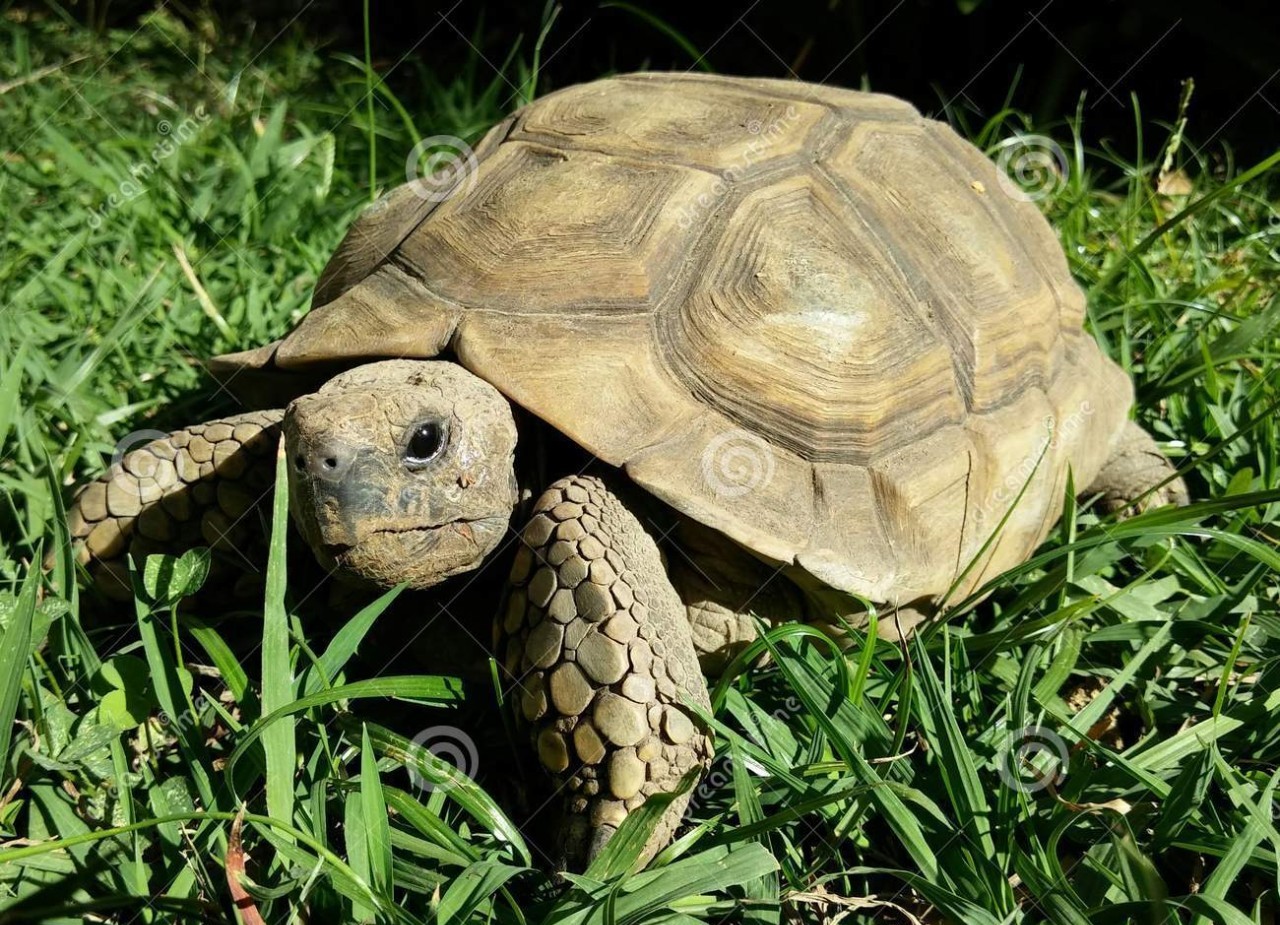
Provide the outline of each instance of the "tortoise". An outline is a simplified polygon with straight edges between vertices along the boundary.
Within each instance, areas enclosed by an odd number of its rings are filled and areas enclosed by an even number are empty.
[[[1059,517],[1069,476],[1109,511],[1187,501],[1186,489],[1151,437],[1131,420],[1132,384],[1083,329],[1085,302],[1049,224],[979,150],[895,97],[788,81],[642,72],[570,87],[538,99],[501,122],[449,171],[396,188],[357,218],[317,282],[310,310],[283,340],[213,361],[212,372],[255,410],[171,433],[135,451],[79,496],[71,521],[84,558],[100,578],[119,574],[124,555],[200,544],[247,545],[245,512],[271,483],[278,437],[283,436],[293,519],[318,561],[340,574],[381,586],[433,587],[453,575],[508,575],[493,634],[518,717],[563,799],[560,863],[578,867],[596,854],[632,810],[710,762],[713,742],[698,712],[710,709],[705,678],[755,637],[761,621],[862,622],[875,604],[881,633],[898,637],[1031,554]],[[674,799],[646,848],[650,856],[671,838],[689,797]]]

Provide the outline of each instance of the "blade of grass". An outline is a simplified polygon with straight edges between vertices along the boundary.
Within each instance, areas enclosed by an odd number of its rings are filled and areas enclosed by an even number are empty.
[[[267,716],[280,711],[294,700],[289,650],[288,619],[285,607],[286,579],[286,540],[288,524],[288,487],[284,447],[282,439],[277,452],[276,471],[263,619],[263,638],[261,652],[261,708]],[[266,762],[266,791],[268,815],[292,825],[295,787],[294,778],[296,759],[296,731],[292,713],[281,713],[281,721],[264,726],[262,741]]]
[[[5,774],[23,681],[30,655],[32,628],[35,612],[36,594],[40,581],[40,571],[36,568],[30,568],[25,577],[14,609],[4,633],[0,651],[0,775]]]
[[[386,803],[383,797],[376,755],[365,728],[362,732],[361,746],[360,797],[367,841],[367,853],[373,889],[382,896],[391,897],[394,886],[390,837]]]
[[[352,657],[378,617],[395,601],[407,586],[402,584],[391,589],[363,608],[342,626],[318,661],[307,673],[303,689],[305,694],[311,694],[322,687],[328,687]]]

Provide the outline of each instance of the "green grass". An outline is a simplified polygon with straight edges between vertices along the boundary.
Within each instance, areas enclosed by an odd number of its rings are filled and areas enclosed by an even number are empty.
[[[122,434],[211,417],[231,406],[201,372],[200,358],[274,339],[302,314],[324,261],[372,190],[402,181],[404,155],[425,135],[474,137],[531,92],[534,76],[512,55],[500,79],[483,63],[448,77],[405,62],[412,105],[377,84],[369,107],[363,62],[326,56],[287,35],[259,57],[162,16],[102,42],[53,19],[0,24],[0,191],[7,209],[0,252],[0,571],[0,921],[209,921],[232,915],[227,866],[269,922],[301,921],[484,922],[822,921],[847,912],[847,921],[1259,923],[1274,920],[1280,846],[1275,793],[1280,752],[1280,514],[1276,320],[1280,313],[1280,168],[1233,164],[1228,151],[1179,142],[1169,161],[1192,185],[1185,196],[1155,192],[1174,132],[1158,128],[1135,164],[1088,142],[1088,122],[1046,127],[1066,152],[1067,174],[1043,201],[1090,302],[1090,329],[1138,384],[1139,416],[1187,473],[1197,505],[1113,524],[1074,508],[1033,561],[995,580],[986,599],[954,602],[947,619],[905,650],[861,640],[844,660],[796,626],[769,635],[773,665],[725,679],[716,688],[717,767],[698,790],[687,833],[646,872],[627,876],[650,814],[642,812],[595,867],[566,891],[544,872],[519,815],[493,797],[509,768],[479,764],[474,782],[410,740],[423,725],[447,725],[486,694],[434,676],[359,677],[354,653],[388,601],[377,601],[331,638],[318,636],[297,617],[277,544],[261,613],[202,624],[174,607],[202,579],[202,556],[148,564],[135,605],[87,625],[58,523],[70,480],[100,474]],[[1002,139],[1031,128],[1012,111],[963,129],[996,156]],[[1035,738],[1065,749],[1065,766],[1026,751]],[[151,165],[136,195],[121,193],[139,164]],[[45,548],[56,552],[48,574],[30,568]],[[410,786],[405,768],[438,787]]]

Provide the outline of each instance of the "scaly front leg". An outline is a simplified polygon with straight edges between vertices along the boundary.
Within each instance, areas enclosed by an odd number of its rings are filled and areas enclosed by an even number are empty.
[[[179,430],[130,450],[104,476],[82,488],[69,511],[69,528],[79,561],[87,566],[96,587],[105,595],[121,601],[132,598],[126,557],[139,561],[148,553],[179,553],[198,545],[210,545],[228,574],[249,571],[265,563],[261,532],[255,508],[269,501],[273,484],[274,460],[282,411],[261,411],[238,415]]]
[[[564,805],[557,862],[579,870],[593,859],[629,813],[654,794],[674,791],[687,771],[710,763],[713,740],[695,721],[684,700],[709,708],[707,686],[701,673],[684,606],[667,577],[655,542],[622,500],[598,478],[577,476],[556,481],[537,501],[513,567],[509,604],[498,628],[500,655],[516,688],[517,714],[529,728],[541,762],[552,776]],[[672,802],[645,850],[646,860],[670,841],[689,799],[686,795]]]

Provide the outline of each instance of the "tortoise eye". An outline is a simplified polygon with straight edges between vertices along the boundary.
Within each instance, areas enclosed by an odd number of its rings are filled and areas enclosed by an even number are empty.
[[[440,421],[426,421],[415,425],[404,451],[403,458],[406,465],[411,468],[423,467],[437,457],[445,444],[445,427]]]

